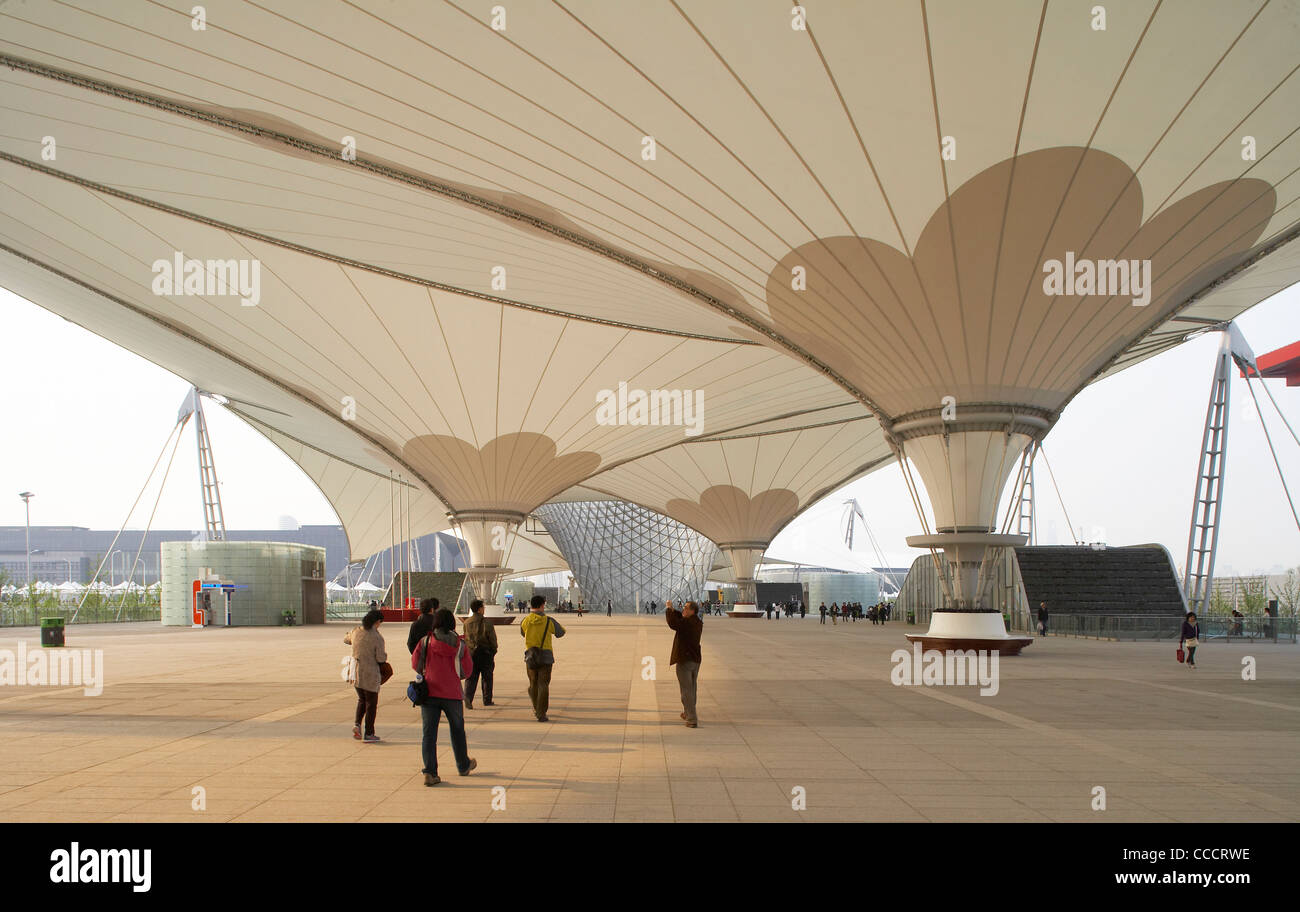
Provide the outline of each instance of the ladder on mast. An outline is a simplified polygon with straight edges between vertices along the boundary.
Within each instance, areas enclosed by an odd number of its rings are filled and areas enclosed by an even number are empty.
[[[209,541],[224,541],[226,531],[217,475],[207,423],[201,404],[203,392],[192,387],[181,407],[178,421],[183,424],[192,415],[196,422],[196,434],[202,503],[205,527],[205,539]]]
[[[1026,544],[1031,545],[1035,544],[1035,515],[1033,461],[1038,448],[1038,441],[1034,440],[1029,443],[1022,456],[1022,484],[1017,523],[1017,534],[1026,536]]]
[[[1218,541],[1226,464],[1231,374],[1234,364],[1254,370],[1254,354],[1235,325],[1230,322],[1219,327],[1222,337],[1209,397],[1190,525],[1183,589],[1189,610],[1201,615],[1208,608],[1213,584],[1213,575]]]

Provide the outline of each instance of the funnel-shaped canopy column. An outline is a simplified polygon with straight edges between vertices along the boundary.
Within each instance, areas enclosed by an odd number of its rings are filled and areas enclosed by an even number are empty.
[[[736,612],[756,611],[756,571],[769,542],[735,542],[718,545],[731,564],[734,578],[739,590],[736,602]]]
[[[449,514],[454,527],[465,541],[469,554],[469,582],[476,595],[488,605],[495,605],[500,580],[511,571],[505,564],[512,541],[525,518],[523,514],[506,511],[469,511]]]
[[[920,638],[929,646],[963,649],[990,646],[1005,651],[1017,651],[1026,641],[1008,636],[1000,614],[988,605],[985,567],[989,549],[1024,544],[1025,536],[996,534],[1000,496],[1026,445],[1045,434],[1054,417],[1040,409],[991,404],[907,416],[894,423],[893,430],[924,484],[935,518],[935,533],[908,537],[909,545],[944,551],[949,575],[944,579],[945,603],[934,612],[929,633]]]

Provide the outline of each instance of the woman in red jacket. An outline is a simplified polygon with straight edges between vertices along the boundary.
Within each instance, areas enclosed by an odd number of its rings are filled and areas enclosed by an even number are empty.
[[[412,668],[422,674],[428,686],[428,697],[421,706],[423,726],[422,751],[426,787],[440,784],[437,761],[437,738],[440,715],[445,714],[449,723],[451,742],[459,775],[467,775],[478,766],[476,760],[469,757],[465,731],[462,681],[473,672],[473,661],[463,639],[455,633],[455,618],[451,609],[441,608],[436,613],[433,630],[417,646],[412,655]]]

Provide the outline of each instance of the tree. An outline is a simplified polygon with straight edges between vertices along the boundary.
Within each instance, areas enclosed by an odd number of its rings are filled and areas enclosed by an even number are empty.
[[[1266,594],[1266,577],[1244,578],[1242,586],[1243,613],[1250,616],[1263,616],[1267,599]]]
[[[1288,570],[1283,581],[1273,586],[1271,595],[1279,601],[1279,613],[1291,617],[1295,616],[1300,605],[1300,567],[1295,567]]]
[[[1208,608],[1211,615],[1218,616],[1225,616],[1230,614],[1231,604],[1221,587],[1216,586],[1211,591]]]

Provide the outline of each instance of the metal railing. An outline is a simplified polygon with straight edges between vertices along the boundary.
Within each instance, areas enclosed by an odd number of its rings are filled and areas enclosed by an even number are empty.
[[[1060,614],[1048,616],[1048,635],[1076,636],[1101,639],[1178,641],[1183,618],[1178,616],[1120,615],[1073,615]],[[1227,642],[1244,640],[1297,643],[1297,618],[1287,618],[1202,616],[1199,621],[1202,640],[1221,640]]]
[[[1203,637],[1211,639],[1222,639],[1229,642],[1236,640],[1248,640],[1297,643],[1297,617],[1276,618],[1257,616],[1238,618],[1218,616],[1206,616],[1199,619]]]
[[[368,610],[368,602],[326,602],[325,615],[327,621],[334,620],[360,620]]]
[[[42,618],[53,617],[63,617],[65,625],[73,623],[73,615],[76,614],[75,624],[152,621],[160,621],[162,608],[158,605],[126,605],[119,608],[116,604],[84,605],[78,613],[75,605],[64,605],[56,607],[7,602],[0,605],[0,627],[38,627]]]

